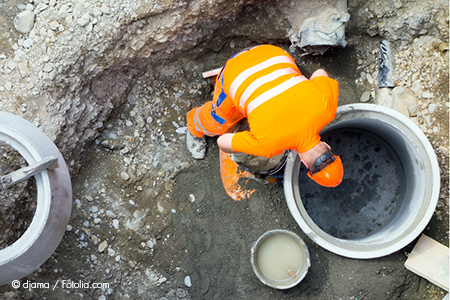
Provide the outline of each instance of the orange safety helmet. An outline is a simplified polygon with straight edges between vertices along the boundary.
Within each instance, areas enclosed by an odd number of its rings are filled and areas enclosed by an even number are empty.
[[[343,167],[342,162],[339,156],[334,155],[328,151],[318,157],[314,163],[315,168],[315,172],[308,171],[308,177],[310,178],[320,185],[327,187],[335,187],[339,185],[342,181],[343,175]],[[328,163],[331,158],[332,162],[328,164],[325,163],[328,161]]]

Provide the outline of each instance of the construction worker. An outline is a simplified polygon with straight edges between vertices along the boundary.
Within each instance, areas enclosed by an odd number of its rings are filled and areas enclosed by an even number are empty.
[[[338,84],[336,80],[329,78],[327,73],[322,69],[316,70],[309,79],[302,75],[292,57],[281,48],[271,45],[261,45],[241,51],[228,60],[217,77],[213,99],[202,106],[192,109],[187,116],[188,133],[186,142],[189,150],[194,158],[201,159],[205,158],[206,146],[205,136],[219,136],[217,142],[220,149],[226,153],[243,153],[259,156],[273,157],[287,149],[296,150],[301,160],[308,169],[308,176],[322,186],[335,187],[342,181],[343,169],[341,159],[332,153],[330,146],[320,140],[319,131],[334,119],[338,100]],[[250,130],[236,133],[230,133],[235,126],[242,118],[247,118]]]

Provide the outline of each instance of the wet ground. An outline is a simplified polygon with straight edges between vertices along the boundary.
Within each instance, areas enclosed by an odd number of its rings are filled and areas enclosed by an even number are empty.
[[[199,105],[210,99],[212,87],[210,80],[201,78],[201,72],[221,66],[233,53],[245,47],[267,42],[289,49],[281,26],[273,15],[262,9],[244,12],[246,18],[232,24],[224,24],[223,32],[217,32],[202,43],[174,58],[150,64],[146,73],[137,80],[124,105],[116,109],[105,129],[93,143],[87,146],[81,158],[83,165],[79,173],[73,177],[74,205],[70,224],[60,245],[52,257],[38,270],[20,281],[49,282],[55,289],[16,289],[6,286],[0,288],[2,298],[21,299],[188,299],[360,299],[436,299],[441,300],[445,295],[444,291],[406,269],[404,263],[414,244],[383,258],[364,260],[349,259],[332,254],[312,242],[300,229],[290,214],[286,204],[281,180],[266,186],[250,180],[245,183],[246,188],[258,190],[248,199],[238,203],[228,197],[222,186],[219,169],[219,152],[214,138],[208,138],[208,151],[205,160],[193,161],[184,145],[185,115],[189,109]],[[298,286],[285,291],[272,289],[262,284],[253,273],[250,262],[250,248],[260,235],[271,229],[289,229],[303,238],[311,254],[311,267],[306,277]],[[349,44],[346,48],[332,49],[320,57],[303,57],[298,53],[293,54],[302,72],[308,76],[320,66],[340,82],[340,105],[358,102],[367,86],[356,83],[360,76],[358,60],[367,57],[377,47],[379,39],[370,37],[349,37]],[[442,204],[426,229],[426,234],[448,246],[448,207]],[[60,280],[90,283],[107,283],[101,288],[62,288]],[[248,30],[254,22],[263,22],[269,30]]]

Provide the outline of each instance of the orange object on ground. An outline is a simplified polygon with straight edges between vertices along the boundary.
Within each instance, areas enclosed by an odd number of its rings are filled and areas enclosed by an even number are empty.
[[[245,185],[248,180],[255,180],[265,184],[271,184],[276,182],[276,178],[269,177],[261,178],[247,171],[242,169],[238,164],[231,159],[231,155],[220,150],[220,169],[222,181],[224,188],[226,192],[233,200],[238,201],[249,198],[257,189],[246,189],[241,186],[241,184]]]
[[[256,190],[256,189],[249,190],[243,189],[239,183],[240,180],[244,179],[248,179],[255,175],[246,171],[242,171],[237,163],[232,160],[230,155],[220,150],[220,169],[222,180],[223,185],[226,192],[233,200],[238,201],[249,198]]]

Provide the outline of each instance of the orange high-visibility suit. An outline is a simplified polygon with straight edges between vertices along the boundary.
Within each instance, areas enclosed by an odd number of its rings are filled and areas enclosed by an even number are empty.
[[[271,157],[281,153],[287,149],[294,149],[301,153],[309,150],[320,141],[319,131],[334,119],[338,101],[338,85],[337,81],[326,76],[318,76],[310,80],[303,76],[296,65],[294,59],[285,51],[278,47],[270,45],[261,45],[240,52],[227,61],[216,81],[213,99],[202,106],[191,110],[186,118],[189,131],[196,137],[221,135],[225,133],[245,116],[248,120],[250,131],[245,131],[234,134],[231,144],[233,151],[242,152],[253,155]]]

